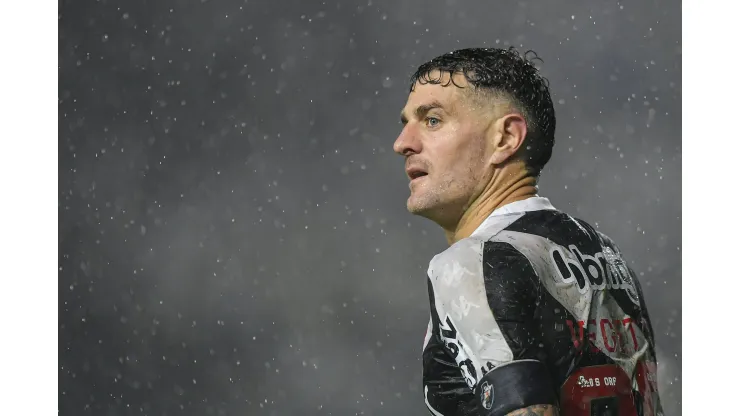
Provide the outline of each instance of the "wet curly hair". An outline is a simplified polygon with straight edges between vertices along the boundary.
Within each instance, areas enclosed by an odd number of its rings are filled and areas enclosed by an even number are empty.
[[[513,46],[507,49],[499,48],[465,48],[441,55],[421,65],[411,77],[410,91],[414,90],[416,84],[439,84],[447,87],[450,83],[461,88],[453,79],[452,75],[457,73],[462,74],[475,91],[505,97],[524,116],[528,131],[518,155],[524,160],[527,166],[537,176],[551,157],[553,148],[556,122],[555,113],[550,93],[548,80],[541,75],[533,63],[536,60],[543,61],[532,51],[527,51],[522,55]],[[444,73],[451,75],[443,85]]]

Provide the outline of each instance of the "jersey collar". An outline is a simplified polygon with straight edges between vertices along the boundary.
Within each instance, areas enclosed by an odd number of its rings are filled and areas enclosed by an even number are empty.
[[[522,213],[531,211],[548,210],[555,210],[548,198],[544,197],[535,196],[526,199],[510,203],[496,209],[489,217],[518,213]]]
[[[485,228],[488,224],[497,219],[496,217],[512,214],[520,214],[532,211],[547,210],[556,210],[547,197],[543,197],[535,196],[526,199],[510,203],[500,207],[493,211],[480,225],[472,234],[474,235]]]

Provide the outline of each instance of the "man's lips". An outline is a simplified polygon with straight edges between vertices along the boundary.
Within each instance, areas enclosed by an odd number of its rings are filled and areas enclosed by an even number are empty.
[[[419,168],[413,167],[406,169],[407,176],[413,181],[417,179],[428,175],[429,174],[425,171]]]

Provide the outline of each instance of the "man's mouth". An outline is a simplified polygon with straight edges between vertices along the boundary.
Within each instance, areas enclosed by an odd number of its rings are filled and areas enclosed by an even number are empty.
[[[407,171],[407,174],[411,181],[413,181],[417,179],[428,175],[428,173],[420,169],[412,168]]]
[[[426,176],[427,176],[427,173],[423,172],[417,172],[410,175],[410,179],[413,180]]]

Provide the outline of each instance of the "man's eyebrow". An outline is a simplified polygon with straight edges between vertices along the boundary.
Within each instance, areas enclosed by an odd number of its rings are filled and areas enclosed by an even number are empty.
[[[435,100],[430,103],[421,105],[416,108],[414,112],[417,119],[422,119],[430,110],[438,108],[444,110],[444,107],[439,101]],[[401,115],[401,123],[405,125],[408,123],[408,118],[402,110]]]

